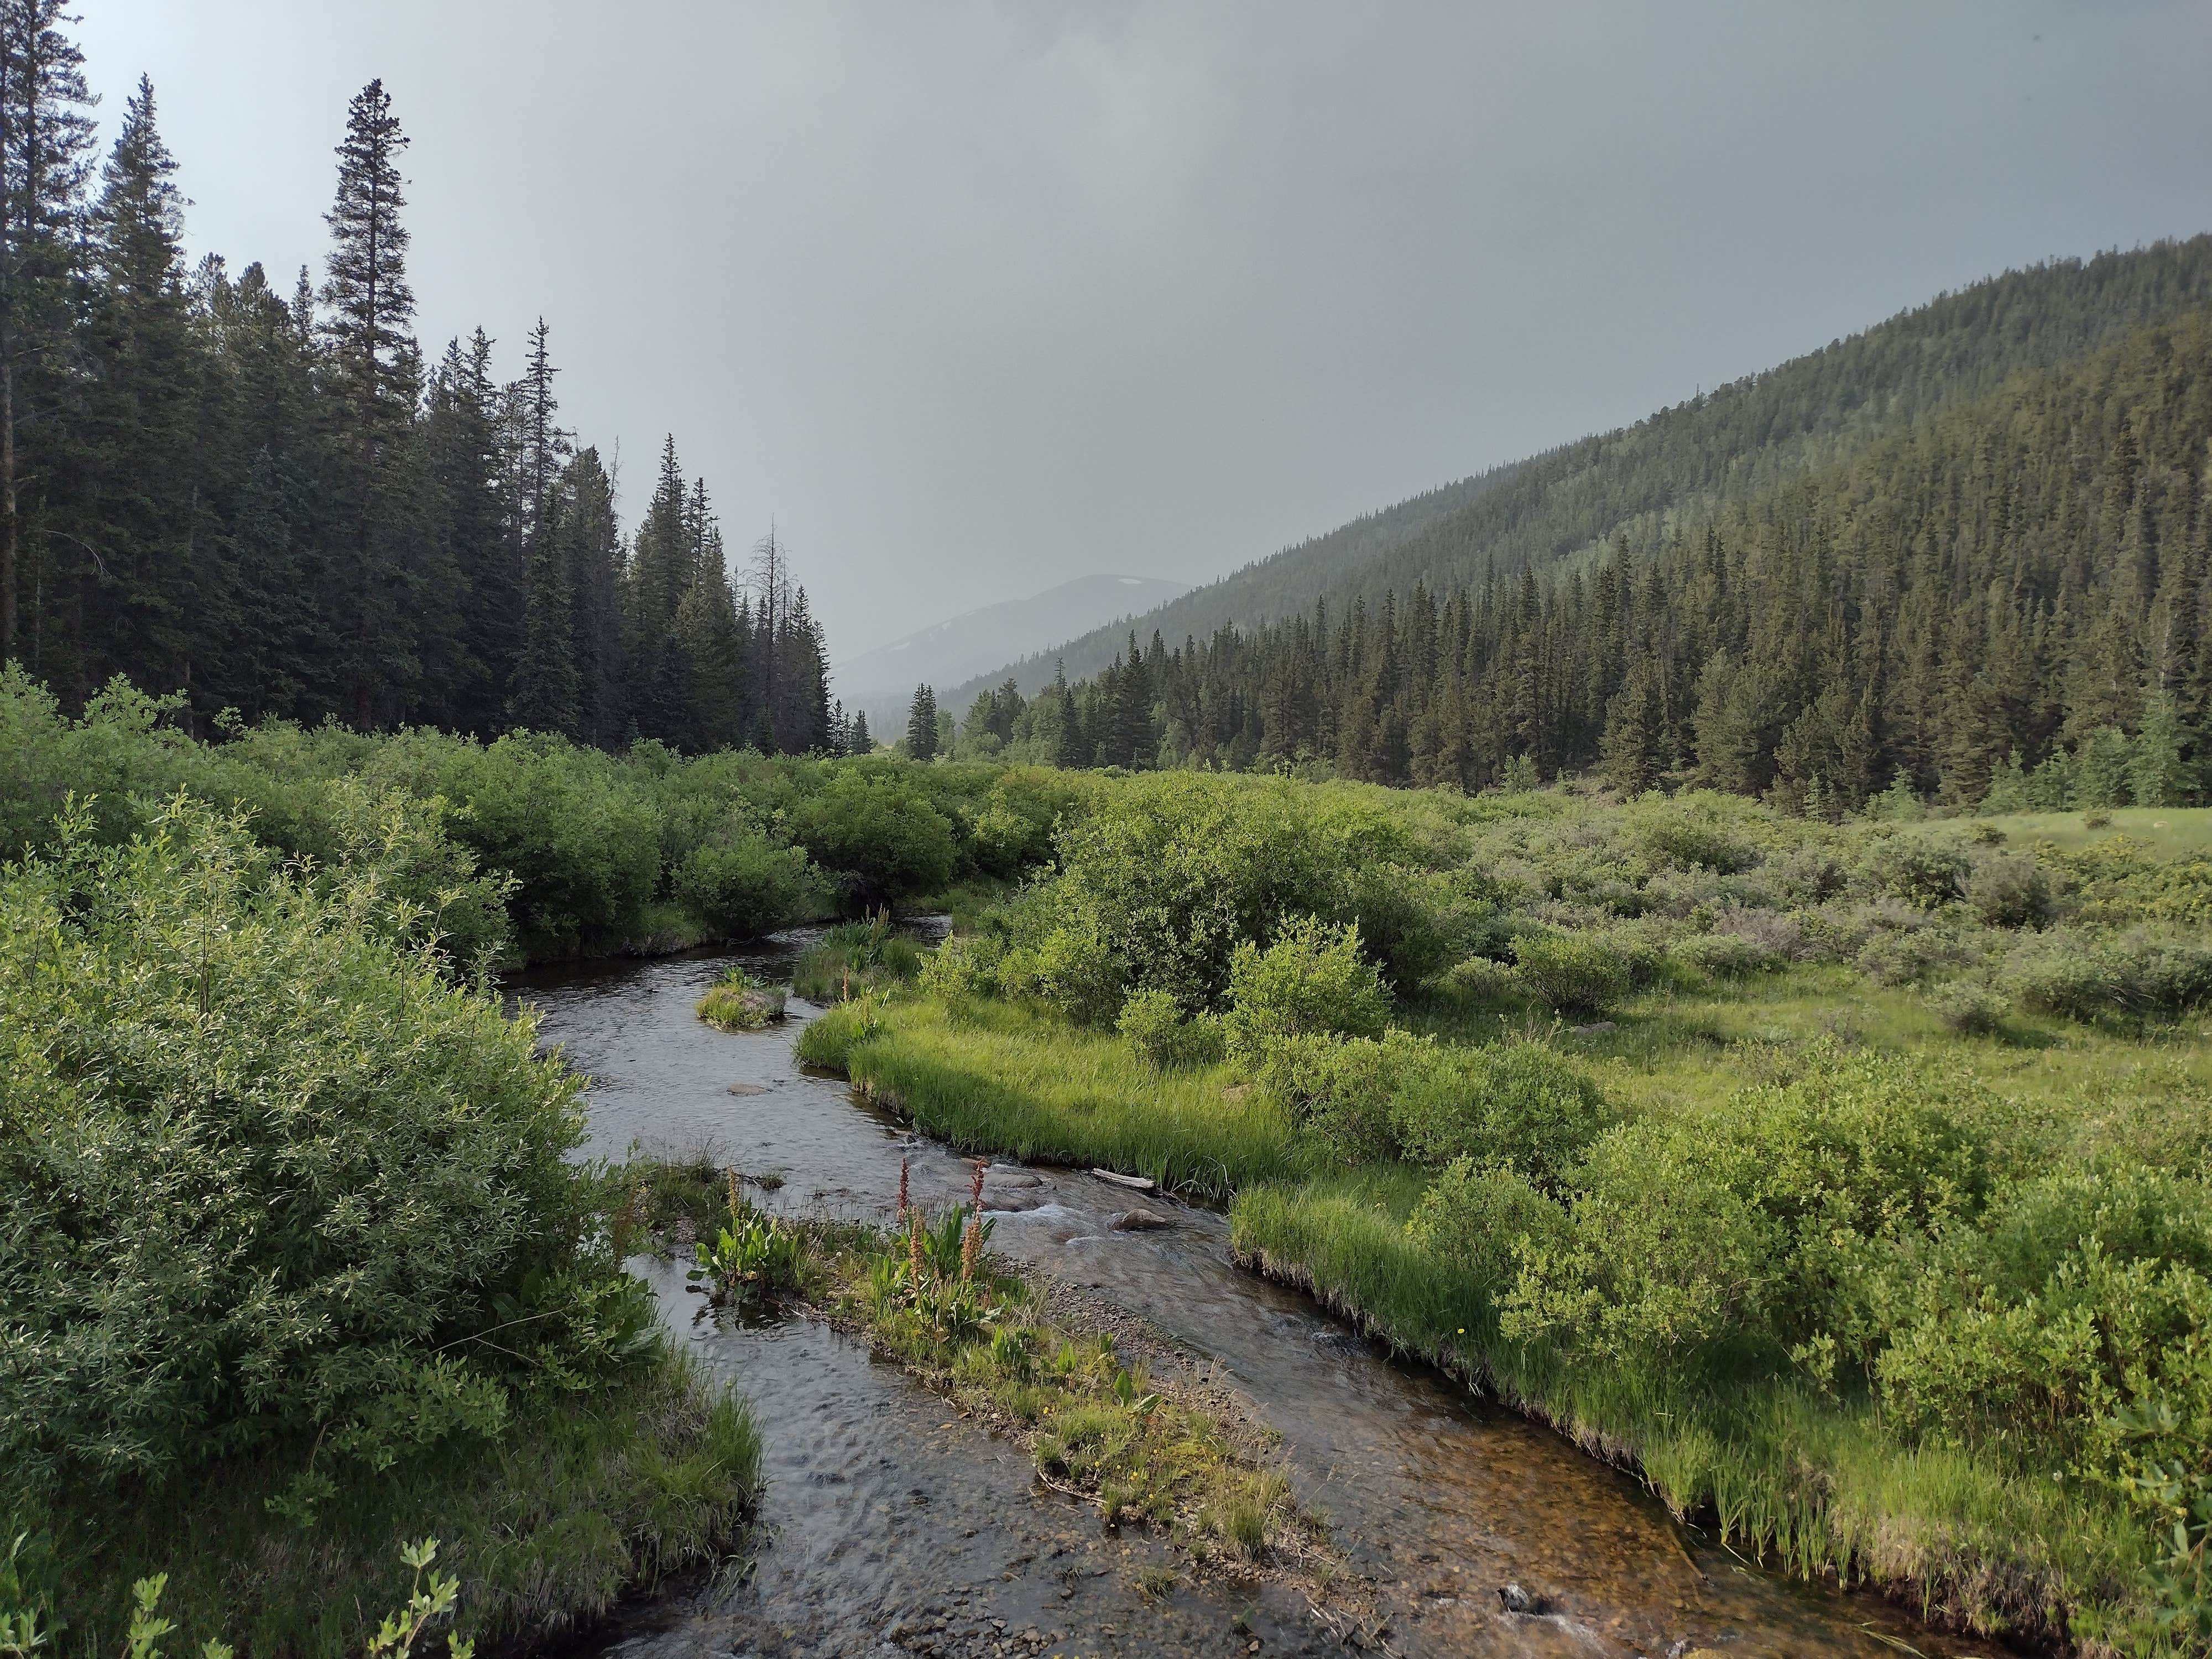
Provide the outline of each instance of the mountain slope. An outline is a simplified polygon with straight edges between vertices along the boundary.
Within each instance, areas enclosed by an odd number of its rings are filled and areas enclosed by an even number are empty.
[[[1307,613],[1173,648],[1034,699],[993,729],[1015,757],[1133,767],[1307,768],[1374,782],[1480,788],[1595,769],[1624,793],[1689,783],[1769,798],[1805,812],[1858,807],[1887,787],[1993,811],[2191,805],[2212,783],[2212,302],[2127,331],[2081,362],[2018,373],[1984,397],[1923,414],[1838,460],[1673,511],[1656,546],[1608,540],[1585,556],[1337,608],[1323,629]]]
[[[2016,374],[2075,365],[2124,335],[2212,301],[2212,235],[2124,252],[2051,262],[1976,283],[1772,369],[1656,414],[1633,427],[1581,440],[1406,503],[1254,564],[1133,620],[1140,643],[1157,629],[1170,647],[1231,623],[1243,628],[1306,610],[1321,599],[1340,611],[1350,601],[1479,582],[1492,564],[1501,575],[1547,564],[1620,535],[1636,550],[1656,548],[1669,522],[1848,459],[1871,443],[1932,413],[1986,396]],[[1130,625],[1115,623],[1060,647],[1071,680],[1097,672],[1125,646]],[[1041,653],[956,689],[965,695],[1012,673],[1030,694],[1051,679],[1053,654]]]
[[[1117,619],[1156,608],[1188,591],[1185,584],[1155,578],[1093,574],[1025,599],[997,603],[944,621],[837,665],[832,670],[834,693],[853,708],[865,709],[878,733],[895,735],[890,719],[902,723],[915,687],[926,682],[939,690],[941,706],[958,714],[967,707],[945,697],[948,688],[1006,661],[1010,646],[1018,648],[1026,641],[1040,647]]]

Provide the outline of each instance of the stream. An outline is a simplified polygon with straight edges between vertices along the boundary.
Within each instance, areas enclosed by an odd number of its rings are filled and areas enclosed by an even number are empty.
[[[1676,1522],[1638,1483],[1518,1415],[1482,1402],[1426,1368],[1395,1361],[1301,1296],[1237,1269],[1228,1258],[1226,1216],[1147,1195],[1176,1225],[1161,1232],[1114,1231],[1133,1195],[1083,1171],[993,1166],[994,1251],[1147,1320],[1243,1394],[1282,1437],[1281,1457],[1301,1501],[1324,1516],[1352,1571],[1371,1583],[1389,1651],[1405,1655],[1684,1655],[1705,1647],[1742,1655],[1955,1656],[2001,1650],[1928,1631],[1876,1596],[1838,1594],[1761,1570]],[[749,1400],[763,1437],[765,1490],[747,1561],[627,1606],[578,1651],[641,1659],[768,1656],[1326,1654],[1346,1650],[1292,1588],[1190,1575],[1184,1558],[1141,1527],[1109,1532],[1095,1510],[1041,1484],[1023,1448],[967,1419],[860,1343],[803,1316],[737,1320],[684,1293],[682,1267],[636,1258],[678,1340]],[[749,951],[531,973],[512,988],[542,1012],[544,1037],[591,1077],[588,1157],[697,1151],[784,1184],[756,1200],[788,1213],[885,1222],[895,1210],[902,1159],[909,1162],[915,1201],[933,1211],[966,1200],[973,1164],[863,1103],[842,1082],[802,1072],[791,1044],[811,1006],[795,999],[781,1030],[727,1035],[696,1020],[693,1004],[733,958],[770,977],[787,970],[806,936],[792,933]],[[1137,1579],[1144,1568],[1184,1567],[1172,1592],[1147,1600]],[[1507,1612],[1499,1590],[1518,1584],[1536,1610]]]

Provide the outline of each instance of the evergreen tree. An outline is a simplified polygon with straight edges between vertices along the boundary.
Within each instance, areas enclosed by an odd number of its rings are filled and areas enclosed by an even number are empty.
[[[27,555],[36,552],[22,502],[27,438],[45,437],[36,428],[54,420],[67,388],[76,240],[95,129],[88,111],[94,102],[83,76],[82,52],[62,28],[70,19],[62,0],[0,0],[0,665],[22,653],[21,608]]]
[[[333,238],[322,290],[325,372],[331,391],[342,528],[334,555],[331,599],[341,655],[338,675],[354,724],[366,729],[398,713],[398,704],[421,676],[416,597],[422,591],[423,537],[415,518],[413,419],[419,384],[418,351],[409,329],[415,302],[404,273],[409,234],[398,216],[405,203],[397,163],[407,143],[380,81],[371,81],[349,105],[334,208],[325,217]]]
[[[927,684],[918,686],[911,702],[906,735],[907,750],[909,757],[918,761],[927,761],[934,758],[938,751],[939,732],[937,707],[933,690]]]

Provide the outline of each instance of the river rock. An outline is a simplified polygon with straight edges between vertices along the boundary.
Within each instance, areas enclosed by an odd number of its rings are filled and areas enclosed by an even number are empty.
[[[1139,1207],[1115,1216],[1111,1224],[1113,1230],[1126,1231],[1144,1231],[1171,1229],[1176,1224],[1171,1218],[1147,1208]]]
[[[727,1092],[733,1096],[756,1096],[764,1094],[769,1091],[762,1085],[740,1082],[727,1085]]]
[[[1042,1177],[1019,1165],[992,1164],[986,1170],[986,1181],[1011,1188],[1036,1188],[1044,1185]]]

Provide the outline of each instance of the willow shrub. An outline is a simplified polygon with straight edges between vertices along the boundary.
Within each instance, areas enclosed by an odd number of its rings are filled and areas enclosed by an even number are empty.
[[[497,1431],[520,1389],[584,1388],[651,1348],[649,1307],[610,1261],[581,1249],[582,1179],[563,1159],[581,1134],[577,1080],[489,994],[453,985],[434,949],[399,943],[411,930],[368,873],[305,880],[252,843],[243,822],[179,799],[126,844],[100,847],[82,813],[65,817],[52,849],[0,875],[0,1459],[29,1488],[88,1480],[157,1485],[221,1456],[295,1437],[320,1458],[384,1464],[453,1433]]]

